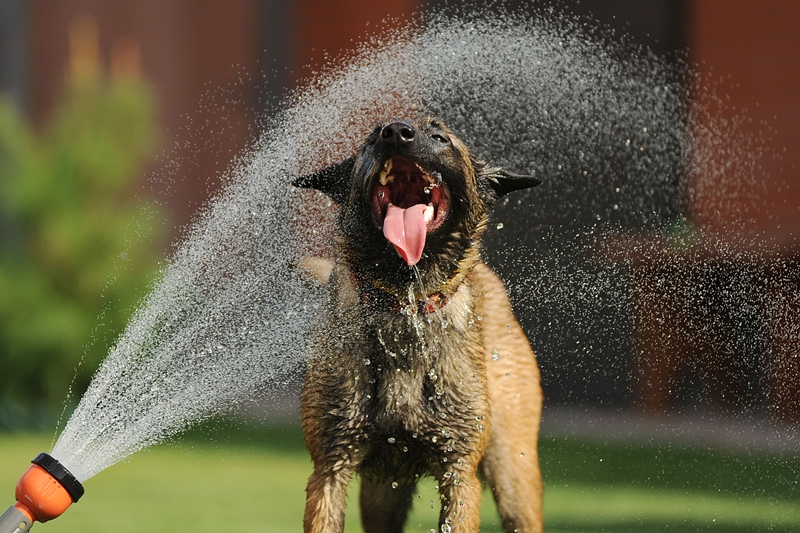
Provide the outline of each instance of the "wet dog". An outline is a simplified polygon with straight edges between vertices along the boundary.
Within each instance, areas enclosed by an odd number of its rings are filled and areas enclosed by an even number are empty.
[[[315,468],[308,482],[304,526],[307,533],[339,532],[343,530],[346,487],[355,473],[361,476],[360,507],[365,532],[402,532],[419,477],[434,476],[441,498],[440,533],[478,532],[482,474],[492,488],[506,532],[537,532],[542,530],[542,496],[537,447],[542,398],[538,369],[532,350],[513,314],[502,281],[481,261],[480,250],[491,204],[507,193],[539,184],[535,177],[516,175],[477,159],[454,133],[435,119],[393,120],[378,124],[353,157],[294,181],[296,186],[320,190],[340,205],[334,242],[335,259],[327,281],[328,296],[313,340],[302,392],[301,413],[304,438]]]

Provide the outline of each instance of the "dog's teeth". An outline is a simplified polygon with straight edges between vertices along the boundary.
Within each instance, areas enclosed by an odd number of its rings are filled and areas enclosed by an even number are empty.
[[[380,184],[385,186],[388,183],[392,182],[395,176],[389,175],[387,170],[382,170],[379,176],[379,180]]]
[[[433,219],[434,215],[434,207],[432,203],[429,203],[426,207],[423,212],[424,220],[426,224],[430,223]]]
[[[385,185],[393,181],[394,177],[390,175],[392,167],[392,163],[390,158],[385,163],[379,175],[379,181],[381,185]]]

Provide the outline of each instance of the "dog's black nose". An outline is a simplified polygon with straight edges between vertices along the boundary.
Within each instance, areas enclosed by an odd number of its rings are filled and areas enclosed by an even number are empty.
[[[413,141],[416,133],[412,126],[403,122],[394,122],[385,126],[381,131],[381,136],[383,140],[397,148]]]

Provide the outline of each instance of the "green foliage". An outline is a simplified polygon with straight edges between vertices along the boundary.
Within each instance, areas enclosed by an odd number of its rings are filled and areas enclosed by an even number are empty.
[[[58,412],[75,375],[73,391],[79,397],[148,285],[157,265],[154,228],[163,228],[158,210],[145,207],[136,194],[138,180],[157,145],[155,93],[147,82],[132,76],[111,78],[98,71],[70,79],[46,131],[39,133],[26,123],[10,103],[0,99],[0,378],[0,428],[21,422],[26,417],[10,413]]]

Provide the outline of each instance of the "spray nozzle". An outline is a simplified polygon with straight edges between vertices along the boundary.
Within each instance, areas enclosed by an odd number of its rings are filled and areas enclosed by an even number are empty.
[[[84,492],[83,486],[58,460],[45,453],[41,453],[32,460],[32,464],[17,482],[15,495],[17,502],[6,510],[0,518],[0,533],[23,533],[28,532],[35,521],[45,522],[59,516],[73,503],[78,501]]]

